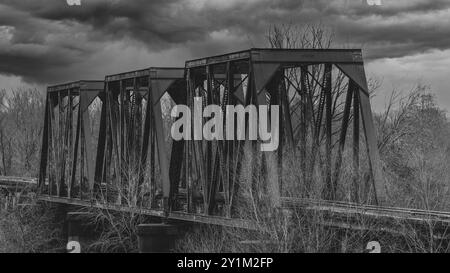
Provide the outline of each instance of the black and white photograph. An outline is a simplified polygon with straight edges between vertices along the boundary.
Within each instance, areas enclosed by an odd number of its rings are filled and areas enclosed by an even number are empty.
[[[450,253],[450,0],[0,0],[0,253],[125,254],[169,255],[169,266],[182,272],[252,271],[274,272],[284,258],[298,263],[303,254],[326,253],[333,254]]]

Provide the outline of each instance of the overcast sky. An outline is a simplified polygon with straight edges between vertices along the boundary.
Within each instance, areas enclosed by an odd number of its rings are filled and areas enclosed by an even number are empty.
[[[276,23],[289,23],[302,24],[319,22],[334,29],[338,43],[363,47],[366,60],[366,67],[369,77],[376,77],[383,80],[383,91],[395,88],[409,90],[419,82],[431,85],[438,98],[439,104],[450,112],[450,0],[381,0],[382,6],[369,6],[366,2],[378,2],[367,0],[151,0],[81,0],[81,6],[69,6],[66,0],[0,0],[0,88],[14,88],[24,86],[36,86],[42,88],[48,84],[81,79],[103,79],[104,75],[153,66],[184,66],[185,59],[189,59],[267,45],[264,37],[270,25]],[[384,94],[375,99],[375,109],[382,109]]]

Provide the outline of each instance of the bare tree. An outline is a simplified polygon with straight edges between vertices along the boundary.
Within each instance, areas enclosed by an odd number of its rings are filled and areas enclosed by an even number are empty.
[[[0,92],[0,152],[2,159],[2,173],[8,175],[37,176],[41,140],[43,115],[45,104],[44,96],[37,90],[23,90],[19,89],[8,92],[4,91]]]
[[[285,69],[285,85],[288,91],[289,109],[291,116],[295,144],[303,158],[307,159],[303,164],[304,174],[300,181],[309,185],[306,190],[306,195],[310,195],[308,188],[314,187],[313,183],[325,185],[319,181],[313,181],[313,173],[316,169],[324,171],[325,163],[325,154],[324,145],[326,138],[325,130],[323,130],[325,97],[325,88],[328,75],[324,64]],[[272,48],[301,49],[326,49],[344,47],[335,42],[335,36],[332,29],[321,24],[307,25],[281,24],[283,25],[273,25],[269,30],[266,36],[269,44]],[[331,71],[332,77],[331,93],[332,101],[332,143],[331,147],[334,154],[336,152],[342,128],[341,123],[344,114],[345,96],[349,87],[349,80],[340,69],[333,67]],[[349,123],[354,116],[350,112]],[[348,130],[349,135],[352,130]]]

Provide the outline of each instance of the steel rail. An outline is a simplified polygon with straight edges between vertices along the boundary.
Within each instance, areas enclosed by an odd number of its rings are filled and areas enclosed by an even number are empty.
[[[37,179],[33,178],[11,177],[13,176],[0,176],[0,188],[25,188],[29,186],[36,186],[37,184]]]
[[[354,214],[403,220],[424,221],[435,221],[450,224],[450,212],[409,208],[369,205],[365,205],[341,201],[333,201],[313,199],[307,199],[283,197],[281,202],[284,209],[294,208],[321,211],[327,211],[332,213],[345,214],[349,215]],[[245,223],[238,219],[233,219],[222,217],[180,212],[171,212],[166,214],[162,211],[152,209],[134,208],[88,201],[82,200],[76,200],[46,196],[39,196],[40,200],[49,202],[70,204],[75,205],[105,209],[112,209],[117,211],[132,212],[139,212],[146,215],[161,217],[168,217],[172,219],[178,220],[216,224],[233,227],[244,227],[248,228],[252,225],[245,221]],[[25,184],[36,185],[38,179],[27,177],[0,176],[0,185],[5,184]]]
[[[288,208],[300,208],[324,210],[328,210],[332,212],[351,214],[349,213],[364,214],[369,216],[388,217],[407,220],[426,221],[433,220],[448,223],[450,223],[450,212],[440,211],[435,211],[418,209],[394,207],[390,207],[367,205],[363,205],[352,203],[348,203],[336,201],[317,200],[307,199],[282,198],[283,207]]]

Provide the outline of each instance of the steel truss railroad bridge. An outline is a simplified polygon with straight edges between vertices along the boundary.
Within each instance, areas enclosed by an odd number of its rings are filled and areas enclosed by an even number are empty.
[[[383,182],[368,88],[361,50],[349,49],[250,49],[243,51],[187,61],[184,68],[153,68],[107,76],[104,81],[80,81],[48,87],[38,189],[40,199],[51,202],[135,212],[163,218],[239,227],[251,227],[252,223],[240,218],[237,207],[246,187],[259,196],[265,196],[270,204],[276,207],[300,206],[324,210],[340,215],[351,213],[366,214],[376,217],[398,217],[406,219],[425,219],[428,212],[382,208],[374,205],[381,205],[386,195]],[[173,105],[182,104],[192,108],[195,97],[203,97],[203,107],[214,104],[224,109],[228,105],[279,105],[279,149],[274,152],[259,152],[260,141],[238,140],[189,140],[173,141],[170,135],[170,111]],[[293,159],[294,169],[298,170],[295,183],[286,179],[286,167]],[[343,176],[343,162],[350,162],[350,176]],[[450,217],[437,213],[432,219],[446,222]],[[313,192],[319,192],[320,201],[304,202],[315,197]],[[360,152],[360,142],[366,147],[366,152]],[[301,189],[292,194],[291,188]],[[339,190],[345,184],[346,192]],[[246,128],[252,125],[246,121]],[[256,180],[267,181],[260,184]],[[322,179],[316,178],[318,172]],[[362,154],[366,160],[360,160]],[[343,203],[337,200],[349,200]]]

